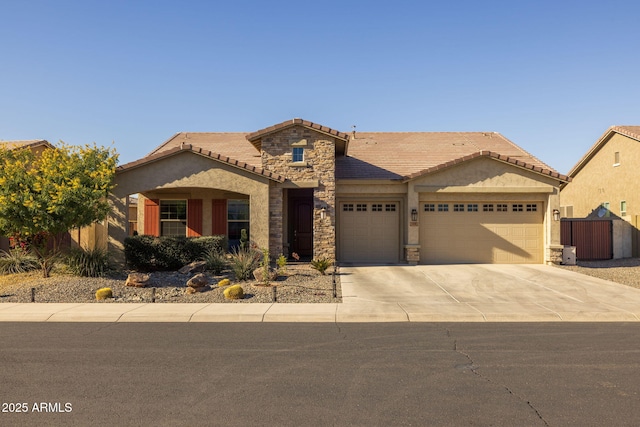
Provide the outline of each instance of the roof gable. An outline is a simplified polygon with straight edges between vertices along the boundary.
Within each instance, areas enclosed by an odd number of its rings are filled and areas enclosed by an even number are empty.
[[[150,155],[142,159],[122,165],[117,168],[117,172],[122,172],[147,165],[147,164],[185,152],[189,152],[206,157],[211,159],[249,172],[258,175],[263,176],[274,181],[280,182],[284,182],[286,179],[278,175],[255,166],[208,150],[188,144],[182,144],[181,146],[161,151]]]
[[[484,157],[493,159],[525,169],[543,175],[552,177],[562,181],[569,182],[570,178],[553,170],[540,167],[533,164],[527,163],[520,160],[489,151],[483,151],[476,153],[446,162],[423,170],[404,177],[404,182],[410,181],[429,174],[433,173],[476,159]]]
[[[612,126],[604,132],[604,133],[586,153],[573,167],[568,174],[569,177],[575,177],[580,170],[585,166],[616,133],[636,140],[640,142],[640,126]]]
[[[247,135],[246,139],[253,144],[256,149],[261,150],[261,142],[262,138],[269,135],[283,130],[293,126],[301,126],[329,136],[335,138],[338,142],[342,141],[342,144],[336,144],[336,150],[337,154],[343,154],[346,152],[347,144],[349,140],[349,135],[325,126],[298,118],[295,118],[254,132]]]

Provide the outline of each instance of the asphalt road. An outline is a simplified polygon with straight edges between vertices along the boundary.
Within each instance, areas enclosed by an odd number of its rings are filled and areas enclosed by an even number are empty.
[[[294,324],[161,323],[1,323],[0,328],[0,425],[166,426],[187,425],[254,426],[401,425],[458,426],[630,426],[640,424],[640,324],[611,323],[440,323]]]

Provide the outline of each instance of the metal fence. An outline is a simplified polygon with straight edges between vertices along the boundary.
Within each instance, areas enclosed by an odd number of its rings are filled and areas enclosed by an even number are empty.
[[[568,219],[562,219],[561,224],[561,245],[576,246],[576,260],[605,260],[613,258],[613,226],[611,220]]]

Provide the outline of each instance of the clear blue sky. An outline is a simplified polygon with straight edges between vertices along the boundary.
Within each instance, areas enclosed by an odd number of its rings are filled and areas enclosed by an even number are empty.
[[[347,1],[243,1],[140,1],[132,0],[24,1],[0,0],[0,140],[45,138],[51,142],[115,144],[122,164],[140,158],[178,131],[251,132],[298,116],[348,133],[355,124],[358,131],[498,131],[563,174],[567,172],[611,125],[640,125],[640,34],[638,1],[513,1]]]

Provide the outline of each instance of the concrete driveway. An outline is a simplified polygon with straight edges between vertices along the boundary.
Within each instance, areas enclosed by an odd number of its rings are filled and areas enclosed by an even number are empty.
[[[476,264],[472,265],[368,266],[340,267],[343,303],[367,307],[376,312],[382,305],[388,313],[396,305],[398,316],[405,315],[411,321],[633,321],[640,321],[640,290],[611,282],[546,265],[500,265]]]

